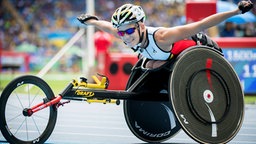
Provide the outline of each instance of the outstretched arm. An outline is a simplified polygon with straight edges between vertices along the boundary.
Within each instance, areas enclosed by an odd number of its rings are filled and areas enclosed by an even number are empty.
[[[220,23],[226,19],[233,16],[238,14],[241,11],[239,9],[235,10],[221,13],[214,14],[203,19],[197,22],[190,23],[186,25],[182,26],[176,27],[173,31],[177,37],[177,39],[182,39],[187,38],[195,34],[211,27],[216,25]]]
[[[230,17],[234,16],[235,15],[247,12],[251,9],[252,9],[253,5],[250,1],[242,1],[238,4],[238,8],[236,9],[231,11],[214,14],[203,19],[197,22],[195,22],[181,26],[174,27],[170,28],[163,28],[158,31],[159,35],[159,37],[163,45],[169,45],[179,40],[190,37],[195,34],[209,28],[218,24]]]
[[[76,18],[83,24],[88,25],[92,25],[103,31],[107,32],[119,38],[119,36],[117,34],[117,29],[113,28],[112,24],[110,22],[103,20],[99,20],[97,16],[95,16],[87,14],[82,14]]]

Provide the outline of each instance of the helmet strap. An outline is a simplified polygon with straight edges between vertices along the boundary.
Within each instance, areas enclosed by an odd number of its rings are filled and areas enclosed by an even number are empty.
[[[141,31],[138,23],[136,23],[136,26],[138,27],[139,39],[138,45],[137,43],[134,47],[130,48],[134,50],[134,52],[135,52],[139,50],[140,49],[142,49],[140,47],[142,42],[144,38],[144,32],[141,33]]]

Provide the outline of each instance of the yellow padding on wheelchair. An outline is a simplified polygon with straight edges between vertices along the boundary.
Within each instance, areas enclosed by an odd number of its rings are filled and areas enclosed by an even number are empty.
[[[92,77],[95,83],[88,83],[83,81],[79,82],[78,83],[76,79],[75,81],[74,79],[73,84],[77,84],[74,86],[81,87],[89,88],[100,89],[106,89],[107,85],[106,86],[107,79],[106,77],[102,77],[101,82],[94,74]]]
[[[113,103],[119,105],[120,104],[120,100],[110,99],[101,99],[103,100],[97,99],[87,99],[86,101],[89,103],[104,103],[102,104]]]

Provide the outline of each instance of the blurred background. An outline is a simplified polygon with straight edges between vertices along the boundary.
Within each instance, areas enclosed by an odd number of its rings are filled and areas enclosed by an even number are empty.
[[[1,62],[0,66],[1,78],[2,83],[5,75],[19,73],[19,74],[30,73],[36,74],[45,67],[45,66],[67,43],[79,30],[88,28],[80,24],[76,18],[80,14],[86,12],[87,3],[86,0],[45,0],[41,1],[31,0],[1,0],[0,19],[0,40]],[[105,70],[113,66],[103,61],[109,61],[104,55],[102,59],[101,53],[107,53],[112,56],[112,61],[123,61],[116,55],[111,55],[112,53],[132,54],[133,52],[117,39],[111,36],[102,34],[87,36],[85,31],[84,35],[73,43],[65,54],[58,59],[50,69],[48,73],[65,74],[63,73],[84,74],[83,68],[83,55],[86,51],[85,38],[90,37],[94,37],[95,41],[99,40],[98,43],[95,42],[96,51],[94,63],[95,63],[95,71],[105,72]],[[146,0],[95,0],[95,14],[101,19],[110,21],[112,14],[116,8],[126,3],[130,3],[137,4],[142,6],[147,16],[146,21],[146,25],[151,26],[162,26],[169,27],[186,24],[189,21],[186,14],[187,10],[186,5],[189,0],[154,0],[150,1]],[[250,12],[247,18],[238,18],[230,19],[220,24],[212,30],[206,31],[207,34],[214,38],[228,37],[235,38],[241,38],[256,37],[256,19],[255,17],[256,11],[255,9]],[[237,6],[238,0],[224,0],[222,1],[217,1],[216,7],[216,12],[226,11]],[[132,66],[136,61],[133,56],[127,55],[125,61],[131,61]],[[254,46],[256,47],[255,43],[249,42]],[[129,70],[124,71],[124,73],[129,73]],[[116,70],[114,66],[111,72]],[[253,59],[253,66],[255,63],[255,59]],[[127,69],[132,68],[129,65]],[[121,77],[125,75],[120,74]],[[196,12],[199,14],[198,9]],[[255,3],[255,0],[251,1]],[[255,75],[256,77],[256,68]]]

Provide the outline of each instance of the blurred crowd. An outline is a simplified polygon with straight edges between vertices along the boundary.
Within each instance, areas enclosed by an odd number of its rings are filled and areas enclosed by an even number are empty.
[[[0,19],[0,49],[12,51],[27,51],[32,57],[31,70],[38,70],[42,67],[37,65],[39,63],[42,65],[46,63],[78,30],[82,25],[75,19],[78,15],[86,11],[86,0],[43,0],[39,1],[33,0],[1,0]],[[146,20],[146,24],[150,26],[174,26],[181,25],[186,23],[185,12],[185,0],[155,0],[151,1],[145,0],[95,0],[95,14],[100,18],[106,20],[110,20],[111,16],[115,9],[125,3],[134,3],[142,6],[145,11],[148,18]],[[255,23],[239,26],[233,24],[220,27],[220,36],[255,36]],[[74,59],[74,55],[71,51],[70,54],[63,58],[62,62],[59,63],[58,69],[67,70],[75,64],[73,63],[77,63]],[[121,46],[117,42],[113,41],[112,49],[117,49]],[[76,49],[81,49],[81,42],[77,42],[75,45]],[[239,0],[228,0],[228,1],[237,3]],[[247,29],[251,30],[250,33],[244,33]],[[75,60],[80,60],[76,57]]]

